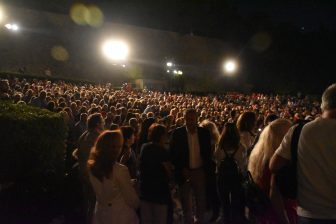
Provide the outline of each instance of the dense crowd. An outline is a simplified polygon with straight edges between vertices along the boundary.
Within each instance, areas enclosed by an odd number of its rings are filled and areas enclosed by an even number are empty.
[[[12,79],[0,81],[0,98],[18,104],[27,104],[61,114],[69,128],[66,159],[70,168],[73,160],[78,162],[79,174],[83,189],[84,204],[87,223],[136,223],[208,223],[212,222],[235,223],[299,223],[330,223],[336,223],[336,196],[332,189],[336,188],[336,124],[335,120],[336,100],[336,85],[329,87],[322,97],[322,103],[305,97],[296,97],[284,95],[247,94],[233,93],[201,96],[193,94],[152,91],[134,91],[130,89],[115,90],[110,83],[97,85],[68,83],[60,81]],[[291,161],[297,163],[294,169],[297,174],[298,196],[288,198],[281,185],[281,178],[276,174],[290,165]],[[247,203],[253,199],[265,199],[263,203]],[[254,196],[248,196],[245,191],[254,189]],[[294,157],[293,150],[296,146],[298,155]],[[264,206],[263,212],[255,208]],[[295,147],[295,138],[300,139]]]

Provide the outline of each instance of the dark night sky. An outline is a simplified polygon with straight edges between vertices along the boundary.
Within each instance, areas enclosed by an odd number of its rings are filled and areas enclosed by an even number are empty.
[[[111,0],[89,0],[80,2],[98,4],[104,11],[105,15],[108,20],[113,20],[118,22],[180,32],[187,32],[192,31],[197,34],[208,36],[221,37],[221,32],[212,30],[220,30],[222,21],[235,21],[234,24],[241,22],[255,16],[262,16],[273,23],[282,23],[287,22],[296,26],[300,29],[304,29],[307,32],[317,30],[321,25],[328,29],[336,30],[336,1],[330,0],[274,0],[270,1],[262,0],[165,0],[125,0],[121,1]],[[71,4],[79,1],[65,0],[36,0],[32,1],[26,0],[5,0],[5,2],[31,8],[42,9],[55,12],[67,13]]]

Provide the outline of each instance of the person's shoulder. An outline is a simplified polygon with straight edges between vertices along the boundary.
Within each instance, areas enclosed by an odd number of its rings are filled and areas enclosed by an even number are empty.
[[[124,165],[120,163],[115,163],[113,167],[114,171],[115,172],[119,172],[128,171],[128,170],[127,166]]]
[[[142,148],[147,148],[152,147],[153,143],[151,142],[146,142],[148,143],[144,143],[142,146]]]
[[[304,133],[321,132],[332,130],[335,130],[336,126],[336,119],[318,118],[308,123],[303,127],[303,131]]]
[[[173,135],[179,134],[185,132],[186,132],[186,127],[184,126],[177,128],[173,131]]]

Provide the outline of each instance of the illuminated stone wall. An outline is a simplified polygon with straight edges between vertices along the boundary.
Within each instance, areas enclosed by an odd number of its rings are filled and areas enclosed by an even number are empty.
[[[68,77],[78,77],[100,79],[113,79],[117,82],[124,79],[147,78],[157,78],[161,79],[167,77],[164,66],[166,59],[173,59],[184,71],[187,81],[186,86],[191,90],[197,90],[197,81],[201,83],[203,78],[215,73],[223,55],[229,51],[224,42],[216,39],[210,39],[189,35],[181,35],[176,33],[105,22],[103,26],[99,28],[76,25],[69,16],[20,8],[6,7],[7,22],[16,22],[20,27],[20,31],[16,33],[2,28],[0,39],[0,70],[16,71],[20,68],[26,67],[27,73],[38,74],[44,74],[48,68],[53,75]],[[109,37],[117,37],[129,42],[131,52],[127,69],[117,68],[103,58],[100,50],[102,42]]]

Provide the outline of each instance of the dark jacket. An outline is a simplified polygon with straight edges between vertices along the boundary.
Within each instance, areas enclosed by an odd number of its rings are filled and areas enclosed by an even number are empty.
[[[189,151],[187,131],[185,126],[176,129],[173,133],[170,142],[170,147],[172,162],[175,168],[175,180],[178,184],[182,184],[186,181],[182,174],[182,171],[184,168],[189,169]],[[213,164],[211,152],[211,140],[209,131],[201,127],[197,128],[200,150],[201,157],[203,161],[203,168],[207,175],[213,172]]]

